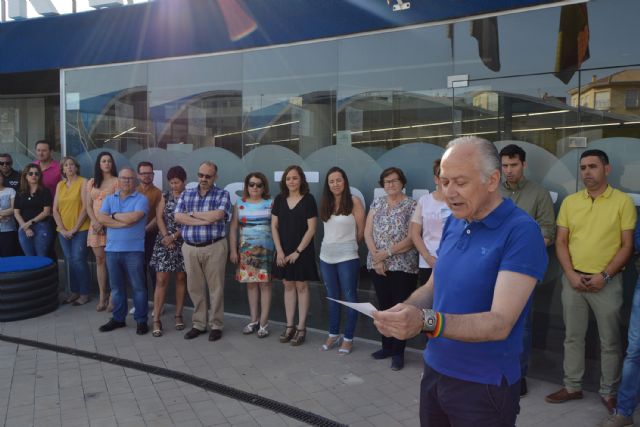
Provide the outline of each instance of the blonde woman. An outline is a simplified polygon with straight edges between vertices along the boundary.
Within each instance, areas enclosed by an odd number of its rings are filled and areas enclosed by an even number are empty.
[[[60,245],[69,268],[69,276],[68,281],[71,292],[63,302],[71,303],[75,306],[83,305],[89,302],[89,286],[91,278],[87,260],[87,238],[89,227],[89,222],[83,196],[83,190],[87,181],[79,175],[80,166],[73,157],[64,157],[60,163],[60,169],[63,180],[58,183],[53,203],[53,216],[56,223]]]

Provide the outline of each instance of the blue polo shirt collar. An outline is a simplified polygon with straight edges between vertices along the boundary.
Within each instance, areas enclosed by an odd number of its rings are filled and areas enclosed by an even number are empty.
[[[492,211],[484,218],[478,222],[482,223],[486,227],[490,229],[495,229],[499,227],[511,214],[516,207],[516,205],[509,199],[503,198],[502,202]]]

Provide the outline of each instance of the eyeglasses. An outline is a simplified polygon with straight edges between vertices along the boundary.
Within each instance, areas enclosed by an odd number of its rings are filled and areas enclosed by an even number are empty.
[[[11,166],[12,164],[12,162],[8,161],[9,162],[4,162],[0,161],[0,166]]]
[[[118,177],[119,180],[126,181],[133,181],[137,178],[133,177]]]
[[[198,178],[202,179],[203,178],[207,180],[209,180],[213,178],[213,175],[204,174],[200,173],[197,173]]]
[[[384,186],[393,185],[394,185],[400,182],[400,180],[398,179],[393,179],[391,180],[383,180],[383,182]]]
[[[249,187],[254,188],[252,187],[263,188],[264,186],[264,184],[263,183],[253,182],[249,182],[248,185]]]
[[[38,171],[34,172],[28,172],[27,175],[30,176],[40,176],[40,172],[36,172]]]

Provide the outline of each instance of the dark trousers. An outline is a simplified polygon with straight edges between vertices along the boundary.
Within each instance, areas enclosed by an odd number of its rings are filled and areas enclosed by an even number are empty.
[[[461,380],[440,374],[425,364],[420,393],[420,418],[422,427],[514,427],[519,409],[520,381],[509,386],[504,378],[501,385],[489,385]]]
[[[423,286],[429,279],[432,273],[432,268],[419,268],[418,279],[418,286]]]
[[[6,232],[0,232],[0,257],[10,257],[17,256],[21,255],[18,250],[19,245],[18,240],[18,235],[17,231],[8,231]]]
[[[378,275],[375,271],[371,270],[372,278],[379,306],[378,309],[382,311],[390,308],[397,304],[405,301],[416,288],[417,278],[417,274],[395,271],[387,271],[385,276]],[[382,336],[382,348],[388,353],[392,355],[402,355],[404,352],[406,341],[390,337],[386,337]]]

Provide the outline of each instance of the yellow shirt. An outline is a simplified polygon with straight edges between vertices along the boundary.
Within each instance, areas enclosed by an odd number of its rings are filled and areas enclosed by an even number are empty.
[[[82,197],[82,190],[85,185],[86,181],[83,177],[79,177],[72,182],[70,187],[67,188],[66,181],[62,181],[57,184],[56,194],[58,198],[58,203],[57,207],[63,224],[66,230],[71,230],[76,224],[79,216],[83,208],[81,197]],[[87,217],[79,229],[79,231],[84,231],[89,229],[89,218]]]
[[[633,201],[627,194],[608,186],[604,193],[592,200],[586,189],[566,197],[561,206],[557,220],[557,226],[569,229],[568,247],[574,269],[587,273],[598,273],[604,270],[621,246],[621,232],[627,230],[634,230],[636,221],[636,211]]]

